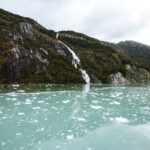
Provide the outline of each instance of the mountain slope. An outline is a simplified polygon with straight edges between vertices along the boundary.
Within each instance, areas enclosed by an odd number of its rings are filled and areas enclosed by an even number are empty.
[[[124,42],[120,42],[116,45],[119,47],[129,56],[135,60],[138,61],[150,64],[150,46],[140,43],[133,41],[126,41]]]
[[[14,15],[3,10],[0,10],[0,76],[0,83],[22,82],[20,83],[34,82],[38,83],[39,82],[65,83],[84,82],[79,71],[72,66],[71,62],[72,60],[71,55],[66,48],[55,39],[56,32],[47,30],[36,22],[34,20]]]
[[[5,11],[0,8],[0,83],[86,83],[82,76],[81,70],[80,68],[84,69],[88,74],[92,83],[116,83],[139,82],[150,82],[150,72],[149,74],[150,66],[143,64],[139,63],[133,60],[123,52],[118,49],[120,48],[109,43],[100,41],[83,34],[70,31],[63,31],[59,32],[59,39],[56,38],[56,32],[52,30],[48,30],[43,27],[33,20],[29,18],[22,17]],[[72,64],[73,56],[65,45],[60,42],[61,41],[71,48],[76,54],[80,60],[77,68]]]

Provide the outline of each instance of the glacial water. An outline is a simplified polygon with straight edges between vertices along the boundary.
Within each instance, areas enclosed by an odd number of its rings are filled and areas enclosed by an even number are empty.
[[[150,84],[116,85],[102,85],[95,84],[80,85],[82,84],[74,85],[55,85],[45,84],[37,85],[31,84],[33,85],[0,85],[0,150],[150,150]]]

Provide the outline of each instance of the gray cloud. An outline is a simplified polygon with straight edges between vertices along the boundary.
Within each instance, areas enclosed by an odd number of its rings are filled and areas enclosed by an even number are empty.
[[[150,10],[149,8],[150,4],[149,0],[89,0],[31,0],[12,0],[6,0],[1,2],[0,6],[2,8],[21,15],[32,18],[36,20],[41,24],[49,29],[53,29],[57,31],[62,30],[73,30],[87,34],[98,38],[102,40],[117,42],[121,40],[127,40],[125,39],[135,40],[146,43],[150,45],[149,37],[150,29]]]

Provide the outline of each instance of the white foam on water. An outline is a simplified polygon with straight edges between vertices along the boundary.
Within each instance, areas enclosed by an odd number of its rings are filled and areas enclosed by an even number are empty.
[[[19,87],[21,85],[17,84],[12,84],[13,87]]]
[[[16,133],[16,136],[21,136],[23,134],[19,132],[20,133]]]
[[[7,119],[9,117],[5,116],[3,117],[1,118],[3,119]]]
[[[10,100],[15,101],[17,100],[17,98],[13,98]]]
[[[41,109],[41,107],[32,107],[33,110],[37,110]]]
[[[98,103],[98,100],[93,100],[92,103]]]
[[[22,104],[20,103],[22,102],[17,102],[13,104],[16,106]]]
[[[2,147],[3,146],[7,144],[4,142],[1,143]]]
[[[39,105],[40,104],[44,103],[44,101],[38,101]]]
[[[67,135],[67,140],[73,140],[74,136],[75,135]]]
[[[70,102],[70,100],[65,100],[61,102],[65,104]]]
[[[16,97],[18,95],[14,92],[6,94],[7,95],[12,97]]]
[[[51,107],[53,110],[57,110],[59,109],[53,106]]]
[[[40,121],[38,120],[33,120],[34,123],[38,123]]]
[[[120,103],[116,101],[113,101],[109,104],[120,105]]]
[[[18,115],[21,115],[19,116],[26,114],[23,112],[19,112]]]
[[[28,99],[27,98],[24,104],[28,105],[32,104],[32,101]]]
[[[102,108],[102,106],[97,106],[91,105],[90,106],[92,109],[96,109],[97,110]]]
[[[76,119],[79,121],[86,122],[88,121],[84,118],[79,117],[79,118]]]
[[[128,119],[121,117],[116,117],[115,120],[120,123],[128,123],[130,121]]]
[[[41,127],[43,128],[38,128],[36,132],[43,132],[45,129],[45,127]]]

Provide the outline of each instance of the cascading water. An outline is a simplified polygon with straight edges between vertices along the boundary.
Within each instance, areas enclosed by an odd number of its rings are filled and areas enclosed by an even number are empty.
[[[59,42],[60,43],[64,45],[70,52],[72,54],[73,60],[72,62],[76,69],[77,67],[78,69],[78,65],[82,64],[80,62],[80,60],[78,56],[77,56],[73,50],[64,43],[62,41],[58,40]],[[87,84],[90,83],[90,78],[88,74],[87,75],[86,71],[81,68],[79,68],[79,70],[81,73],[83,78]],[[56,39],[60,38],[59,37],[59,33],[56,34]]]

